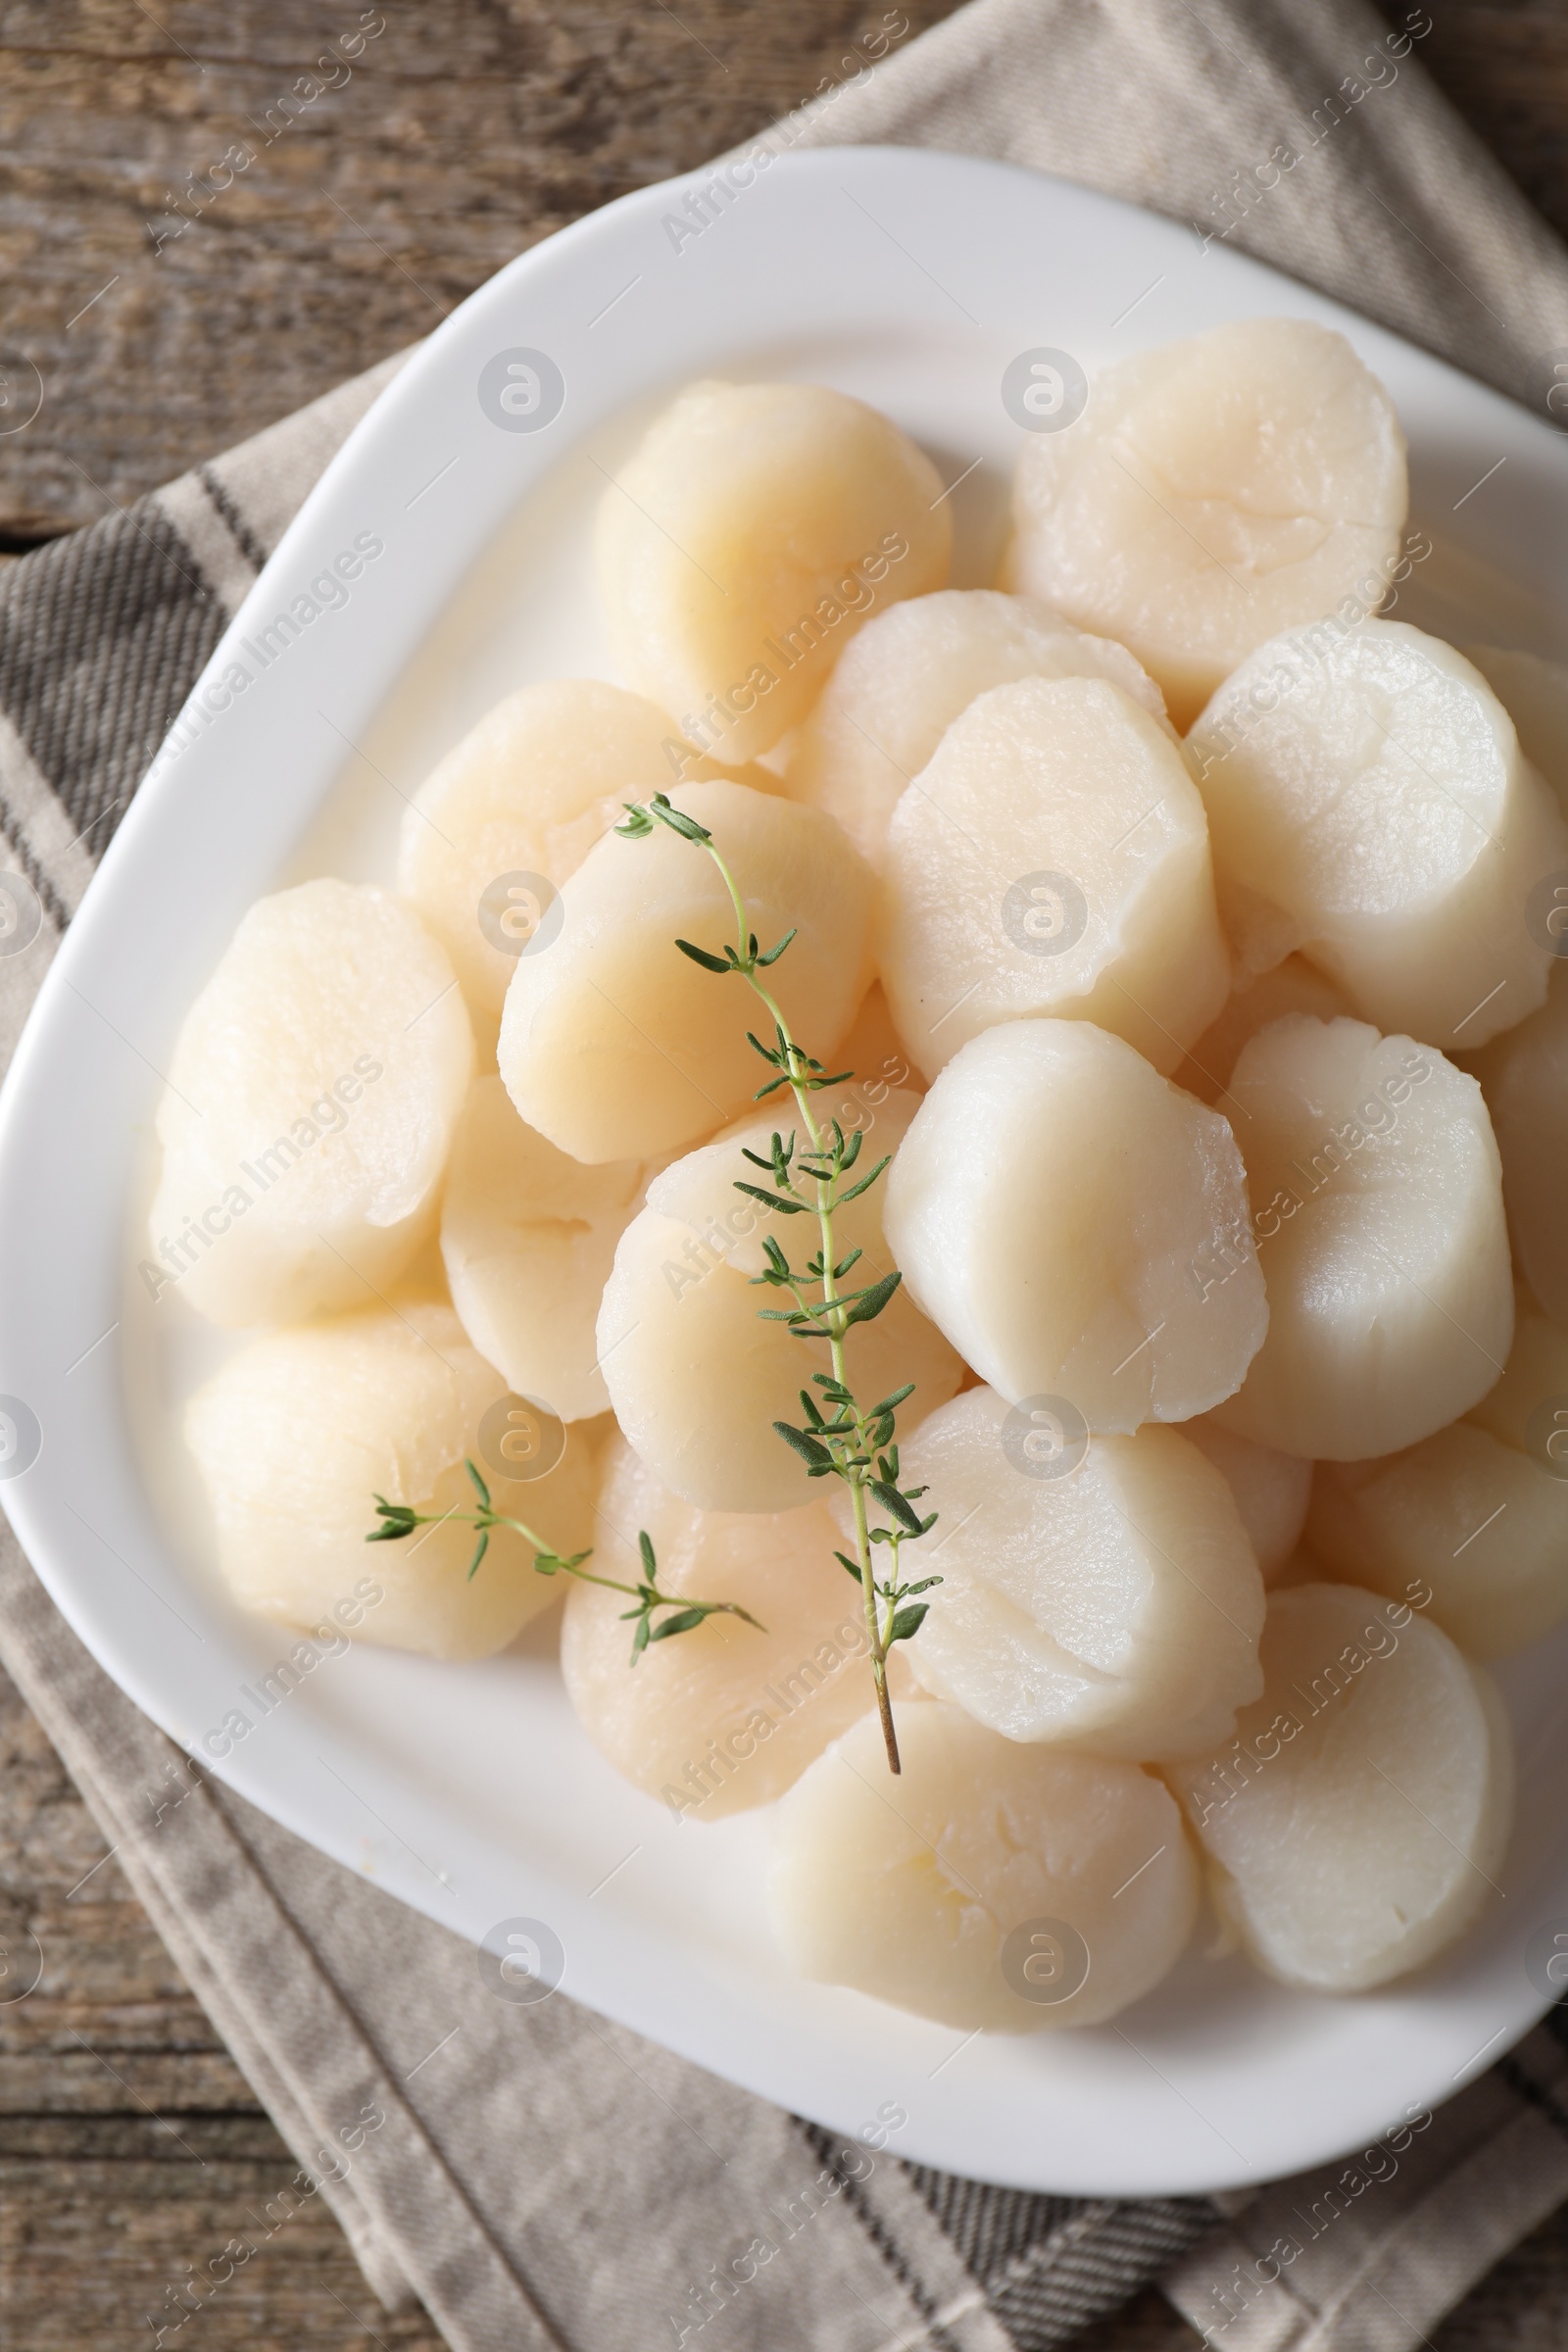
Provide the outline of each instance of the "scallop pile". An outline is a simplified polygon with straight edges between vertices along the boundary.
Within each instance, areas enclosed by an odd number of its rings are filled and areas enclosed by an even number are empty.
[[[1521,649],[1457,648],[1393,616],[1407,570],[1405,444],[1390,399],[1340,334],[1298,319],[1246,320],[1104,367],[1076,421],[1020,435],[1010,540],[995,585],[949,587],[952,508],[933,463],[884,415],[818,385],[702,381],[679,394],[603,495],[596,563],[620,677],[522,685],[453,746],[406,809],[395,889],[318,878],[258,902],[185,1019],[157,1123],[161,1158],[143,1279],[159,1315],[189,1311],[243,1336],[185,1416],[222,1577],[243,1608],[311,1629],[361,1589],[357,1637],[461,1661],[495,1654],[563,1594],[561,1673],[586,1734],[649,1802],[697,1825],[771,1807],[773,1934],[796,1970],[961,2029],[1016,2033],[1103,2022],[1155,1986],[1191,1939],[1203,1898],[1258,1970],[1317,1993],[1367,1990],[1431,1961],[1493,1901],[1511,1824],[1512,1740],[1488,1665],[1568,1615],[1568,673]],[[920,1566],[943,1581],[890,1668],[904,1772],[887,1776],[839,1487],[818,1485],[774,1431],[821,1352],[757,1313],[771,1214],[737,1186],[795,1115],[787,1093],[759,1105],[754,1008],[674,946],[720,952],[735,923],[718,870],[670,830],[625,839],[622,809],[658,792],[713,834],[762,941],[797,935],[770,977],[797,1038],[839,1079],[824,1107],[892,1164],[840,1223],[868,1279],[903,1270],[892,1306],[852,1340],[858,1393],[915,1386],[900,1419],[905,1467],[938,1516]],[[547,1544],[634,1583],[645,1530],[665,1591],[740,1604],[629,1662],[621,1593],[534,1572],[529,1544],[502,1529],[471,1577],[472,1530],[452,1519],[367,1555],[374,1494],[431,1518],[470,1503],[467,1461]]]

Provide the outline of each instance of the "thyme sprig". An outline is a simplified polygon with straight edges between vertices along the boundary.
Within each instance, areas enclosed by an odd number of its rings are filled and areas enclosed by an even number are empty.
[[[708,828],[657,793],[646,803],[630,804],[617,834],[643,840],[662,825],[710,856],[723,881],[735,915],[738,939],[715,954],[681,938],[673,944],[695,963],[717,976],[744,978],[770,1016],[772,1044],[748,1031],[749,1042],[774,1075],[756,1091],[758,1102],[788,1088],[807,1141],[775,1131],[765,1157],[745,1148],[745,1157],[771,1181],[736,1180],[736,1189],[779,1216],[813,1215],[818,1247],[803,1266],[794,1267],[776,1236],[763,1238],[764,1270],[752,1281],[788,1297],[790,1305],[760,1307],[761,1318],[782,1322],[797,1338],[827,1344],[831,1368],[801,1390],[802,1422],[772,1424],[813,1478],[837,1477],[850,1492],[856,1556],[834,1555],[860,1587],[877,1702],[890,1769],[898,1775],[901,1765],[887,1680],[887,1658],[894,1645],[916,1633],[930,1605],[916,1597],[943,1581],[936,1575],[906,1584],[901,1580],[900,1547],[926,1535],[937,1518],[914,1507],[927,1491],[903,1482],[896,1437],[896,1413],[914,1391],[909,1383],[866,1408],[859,1404],[849,1380],[845,1344],[852,1329],[877,1319],[903,1281],[898,1270],[858,1287],[844,1287],[863,1253],[858,1248],[837,1255],[835,1214],[882,1179],[892,1155],[846,1183],[859,1164],[862,1131],[846,1136],[840,1119],[818,1120],[810,1098],[853,1077],[849,1070],[831,1074],[795,1040],[782,1008],[760,975],[778,962],[798,935],[794,926],[765,953],[751,928],[737,882]],[[886,1551],[886,1575],[876,1575],[877,1545]],[[883,1520],[872,1524],[873,1503]]]
[[[561,1555],[520,1519],[495,1510],[487,1484],[471,1457],[464,1464],[478,1498],[475,1509],[427,1514],[376,1494],[374,1499],[380,1524],[367,1535],[366,1542],[401,1541],[418,1526],[453,1522],[473,1526],[479,1534],[467,1573],[470,1582],[485,1557],[492,1532],[499,1527],[514,1531],[534,1548],[534,1571],[545,1576],[564,1574],[631,1596],[638,1605],[621,1613],[622,1621],[634,1623],[630,1662],[634,1666],[650,1643],[688,1632],[714,1614],[729,1613],[760,1631],[766,1631],[748,1610],[732,1602],[694,1600],[689,1595],[669,1595],[659,1589],[655,1548],[645,1529],[638,1536],[643,1577],[634,1585],[591,1572],[582,1564],[592,1556],[591,1549],[572,1555]],[[672,1614],[656,1618],[656,1612],[666,1610]]]

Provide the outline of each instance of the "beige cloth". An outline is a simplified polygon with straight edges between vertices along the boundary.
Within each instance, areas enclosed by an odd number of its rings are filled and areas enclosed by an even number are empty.
[[[861,2352],[927,2343],[944,2352],[1037,2352],[1183,2247],[1166,2291],[1214,2341],[1243,2352],[1407,2352],[1502,2250],[1568,2195],[1565,2054],[1550,2025],[1395,2148],[1226,2206],[1228,2222],[1190,2200],[1127,2207],[984,2194],[816,2133],[557,1996],[536,2008],[494,2000],[466,1947],[308,1848],[196,1771],[111,1685],[71,1635],[8,1537],[0,1550],[0,1653],[63,1754],[173,1953],[308,2172],[301,2191],[331,2200],[376,2291],[391,2305],[418,2295],[459,2352],[566,2343],[593,2352],[685,2343],[712,2324],[714,2346]],[[981,0],[768,135],[773,147],[876,140],[965,150],[1054,172],[1149,205],[1278,265],[1524,398],[1539,396],[1541,356],[1568,342],[1568,257],[1421,73],[1421,10],[1398,31],[1353,0],[1299,10],[1281,0]],[[109,523],[13,567],[0,584],[0,824],[48,911],[31,955],[0,964],[0,1031],[7,1049],[119,805],[147,762],[90,730],[98,680],[126,659],[100,583],[143,560],[127,532],[179,549],[181,576],[206,581],[212,610],[169,621],[188,680],[321,465],[386,375],[385,368]]]

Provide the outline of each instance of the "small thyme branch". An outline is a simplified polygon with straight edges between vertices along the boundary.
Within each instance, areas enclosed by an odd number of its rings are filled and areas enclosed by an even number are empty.
[[[848,1070],[830,1074],[796,1042],[781,1007],[760,974],[778,962],[798,934],[794,927],[764,953],[751,930],[739,886],[709,830],[659,793],[645,804],[628,804],[618,834],[645,840],[662,824],[709,855],[722,878],[734,912],[738,942],[715,954],[680,938],[673,944],[693,962],[715,975],[744,977],[770,1016],[772,1044],[748,1031],[749,1043],[774,1074],[756,1092],[758,1102],[788,1088],[806,1138],[774,1132],[766,1157],[746,1148],[743,1154],[769,1182],[737,1180],[735,1188],[778,1216],[814,1215],[818,1248],[804,1266],[795,1267],[774,1235],[763,1238],[764,1269],[753,1282],[787,1296],[792,1304],[760,1308],[761,1318],[781,1322],[798,1338],[827,1344],[831,1368],[801,1391],[802,1423],[774,1422],[776,1433],[803,1461],[809,1477],[838,1477],[850,1492],[856,1555],[834,1554],[861,1590],[875,1690],[890,1771],[902,1770],[885,1668],[890,1650],[917,1631],[930,1605],[916,1597],[943,1581],[936,1575],[906,1585],[900,1580],[900,1546],[927,1535],[936,1518],[914,1508],[926,1490],[903,1484],[896,1436],[897,1409],[914,1393],[910,1383],[863,1409],[849,1383],[845,1345],[850,1331],[880,1316],[902,1284],[898,1270],[860,1287],[844,1287],[862,1253],[858,1248],[837,1255],[834,1215],[880,1181],[891,1155],[845,1183],[858,1165],[863,1135],[816,1118],[810,1097],[853,1076]],[[887,1575],[877,1578],[875,1545],[887,1552]],[[886,1524],[871,1522],[873,1502]]]
[[[646,1530],[639,1533],[639,1547],[644,1573],[639,1583],[629,1584],[589,1571],[582,1564],[592,1556],[591,1551],[562,1556],[521,1520],[494,1510],[487,1483],[470,1457],[464,1463],[477,1497],[477,1508],[422,1515],[411,1506],[374,1495],[379,1524],[365,1537],[367,1542],[399,1541],[420,1526],[452,1522],[473,1526],[479,1535],[467,1573],[470,1582],[484,1559],[494,1528],[511,1529],[534,1549],[533,1569],[545,1577],[563,1573],[631,1597],[638,1605],[621,1613],[622,1621],[634,1623],[631,1657],[633,1667],[649,1643],[688,1632],[714,1614],[731,1614],[760,1631],[766,1631],[746,1609],[732,1602],[693,1600],[689,1595],[672,1595],[659,1590],[655,1549]],[[673,1611],[655,1622],[656,1610]]]

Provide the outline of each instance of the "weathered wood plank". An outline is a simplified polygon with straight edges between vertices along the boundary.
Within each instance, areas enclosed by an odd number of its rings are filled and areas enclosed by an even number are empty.
[[[785,10],[720,0],[616,9],[586,0],[466,0],[437,9],[324,8],[314,0],[161,0],[150,10],[120,0],[15,0],[0,20],[0,346],[37,366],[47,389],[36,422],[0,446],[0,531],[44,533],[96,517],[419,336],[514,253],[605,200],[696,164],[801,103],[841,67],[852,33],[889,21],[916,31],[948,13],[953,1],[802,0]]]
[[[391,2320],[371,2296],[327,2208],[317,2201],[270,2223],[267,2209],[296,2173],[293,2159],[175,1970],[37,1724],[0,1675],[0,1909],[8,1926],[24,1925],[43,1947],[44,1974],[25,1999],[0,2003],[0,2341],[20,2352],[95,2352],[154,2338],[148,2320],[171,2328],[164,2341],[213,2352],[294,2352],[307,2341],[344,2352],[439,2352],[440,2340],[422,2314]],[[211,2276],[230,2242],[256,2249],[220,2286]],[[214,2286],[189,2308],[193,2275]]]
[[[155,2341],[211,2352],[330,2346],[337,2352],[440,2352],[441,2340],[421,2314],[388,2315],[368,2292],[328,2211],[313,2201],[268,2231],[266,2208],[289,2176],[276,2162],[215,2153],[199,2169],[74,2155],[67,2162],[0,2156],[0,2332],[16,2352],[96,2352]]]

